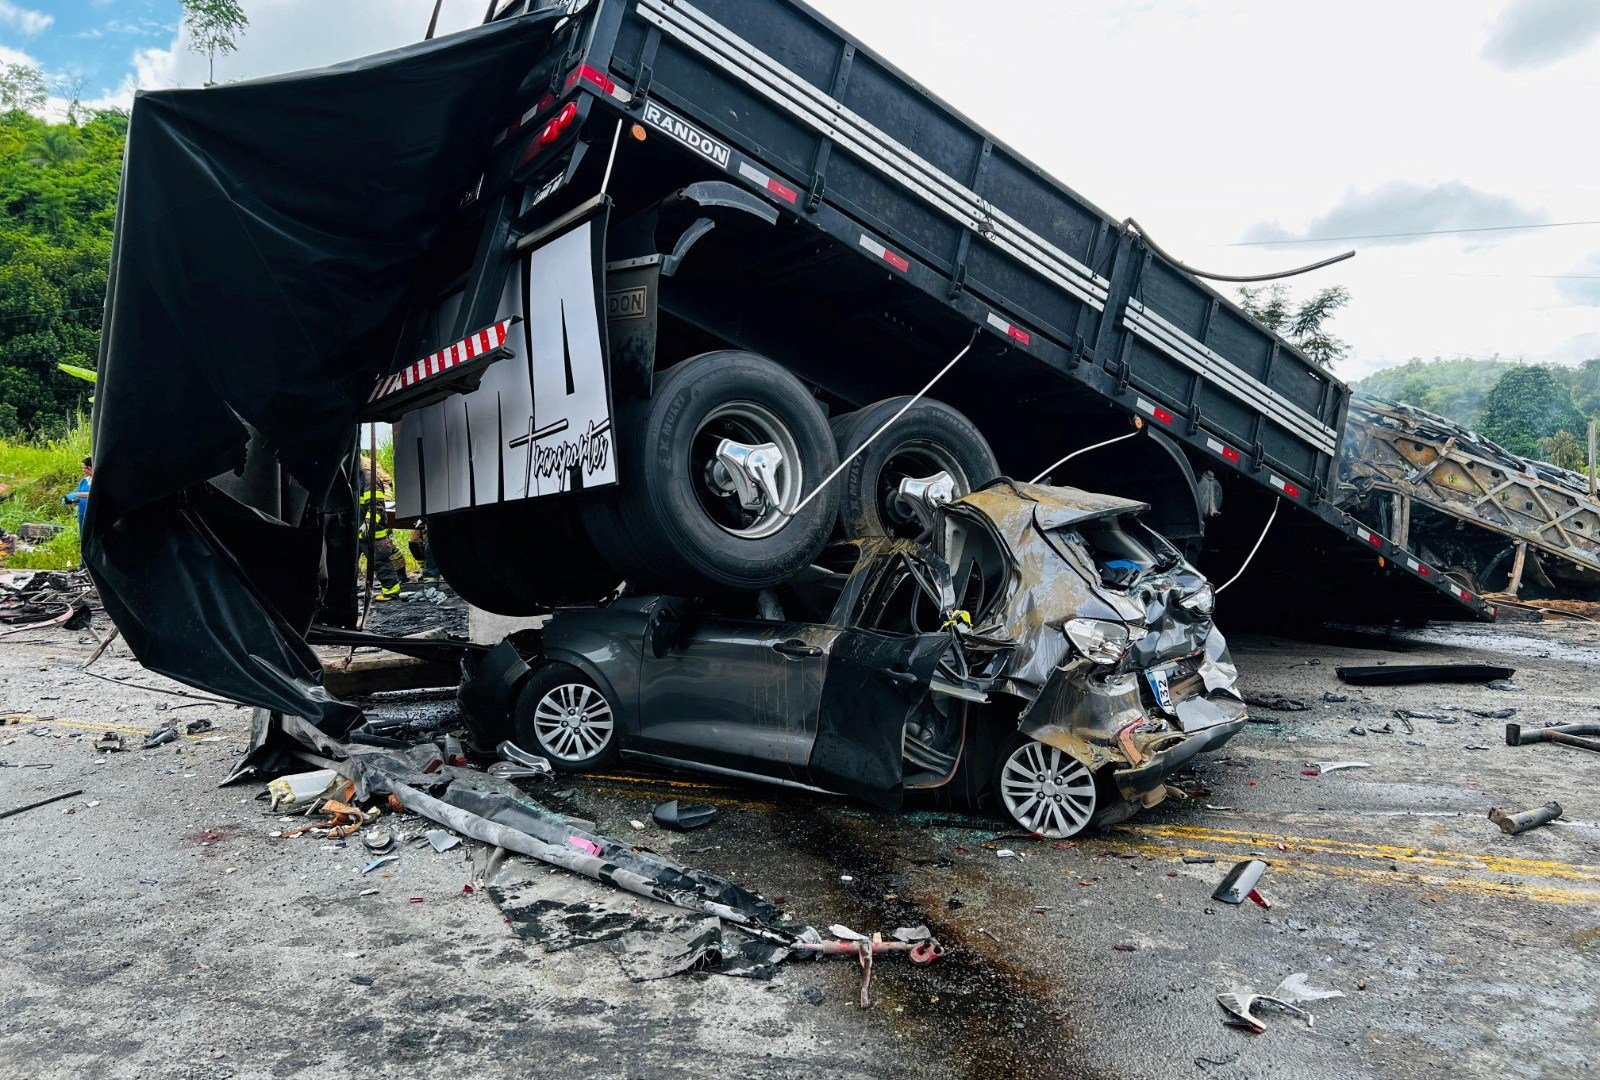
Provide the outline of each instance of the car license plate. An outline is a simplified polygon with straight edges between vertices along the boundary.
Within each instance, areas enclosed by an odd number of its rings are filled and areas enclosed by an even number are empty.
[[[1168,684],[1169,669],[1161,668],[1148,670],[1144,673],[1146,680],[1159,707],[1169,713],[1174,713],[1174,708]]]

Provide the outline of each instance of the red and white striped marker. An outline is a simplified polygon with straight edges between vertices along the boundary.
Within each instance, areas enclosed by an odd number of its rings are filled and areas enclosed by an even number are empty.
[[[1431,568],[1414,559],[1408,558],[1406,561],[1407,568],[1423,577],[1431,577]]]
[[[1207,447],[1230,463],[1237,464],[1241,461],[1242,457],[1239,451],[1216,440],[1208,437],[1206,441]]]
[[[1362,527],[1358,527],[1356,531],[1359,538],[1377,549],[1383,547],[1383,539],[1378,535]]]
[[[1022,345],[1031,345],[1031,334],[990,311],[987,318],[987,323]]]
[[[1272,486],[1278,489],[1285,495],[1291,498],[1301,498],[1302,492],[1299,486],[1275,474],[1269,474],[1269,480]]]
[[[911,265],[910,261],[877,241],[867,234],[862,234],[859,244],[862,248],[893,267],[903,273],[908,272]]]
[[[794,205],[799,200],[797,191],[746,162],[740,161],[738,171],[742,176],[787,202]]]
[[[1160,406],[1141,398],[1136,398],[1136,407],[1141,411],[1163,425],[1170,426],[1174,420],[1174,414]]]
[[[568,75],[564,88],[569,90],[575,87],[581,82],[590,84],[608,96],[624,103],[631,101],[631,93],[620,86],[604,72],[588,64],[583,64]]]
[[[513,320],[508,319],[473,334],[417,361],[381,381],[369,399],[370,403],[450,370],[493,350],[504,346]]]

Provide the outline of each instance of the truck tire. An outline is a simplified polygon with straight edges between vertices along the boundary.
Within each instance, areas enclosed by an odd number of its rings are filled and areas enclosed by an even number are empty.
[[[746,352],[718,351],[684,361],[657,375],[653,397],[624,404],[617,417],[620,487],[583,504],[583,521],[597,549],[632,589],[688,596],[777,586],[811,563],[828,540],[837,512],[837,492],[831,485],[796,515],[794,510],[838,463],[826,418],[803,384],[773,362]],[[748,446],[776,445],[781,460],[772,479],[778,500],[757,493],[754,509],[743,505],[731,475],[713,456],[724,439]]]
[[[557,607],[597,602],[617,590],[623,579],[595,552],[571,499],[509,502],[428,518],[429,541],[444,580],[468,603],[495,614],[517,617],[541,615]]]
[[[993,452],[983,434],[961,412],[941,402],[922,398],[850,464],[840,478],[840,527],[845,537],[885,536],[917,538],[923,529],[915,516],[895,503],[900,481],[945,472],[952,476],[958,497],[986,484],[1000,474]],[[840,460],[844,460],[902,408],[910,398],[898,396],[833,419],[831,424]]]

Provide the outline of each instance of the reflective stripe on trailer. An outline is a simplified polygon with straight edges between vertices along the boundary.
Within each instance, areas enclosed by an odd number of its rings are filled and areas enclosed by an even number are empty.
[[[1214,439],[1207,437],[1206,442],[1208,449],[1224,458],[1228,462],[1238,464],[1242,458],[1240,452]]]
[[[632,95],[628,90],[620,86],[604,72],[588,64],[583,64],[568,75],[565,86],[569,91],[581,82],[588,83],[619,102],[626,103],[632,101]]]
[[[789,203],[797,203],[799,192],[744,161],[740,161],[738,168],[739,174]]]
[[[1377,548],[1381,548],[1383,544],[1383,538],[1367,529],[1359,526],[1356,531],[1358,537],[1365,542]]]
[[[1024,345],[1031,345],[1031,334],[1006,320],[994,312],[989,312],[987,319],[988,324],[1014,340]]]
[[[877,241],[867,234],[862,234],[859,245],[865,250],[903,273],[909,271],[911,265],[910,261]]]
[[[1142,398],[1136,398],[1136,407],[1142,412],[1164,425],[1172,425],[1174,416],[1170,411]]]
[[[420,359],[381,381],[369,398],[370,403],[430,378],[444,373],[470,360],[504,346],[513,320],[507,319],[475,333],[436,352]]]
[[[1432,572],[1430,567],[1420,563],[1419,561],[1413,558],[1406,558],[1406,564],[1407,568],[1412,571],[1423,577],[1430,577]]]
[[[1302,492],[1299,486],[1275,474],[1268,474],[1271,485],[1290,498],[1301,498]]]

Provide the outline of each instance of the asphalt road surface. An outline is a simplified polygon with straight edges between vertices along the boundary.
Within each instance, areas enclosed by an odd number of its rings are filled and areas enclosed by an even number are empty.
[[[777,899],[798,923],[876,931],[926,922],[950,951],[931,968],[880,960],[870,1009],[858,1008],[859,972],[851,960],[790,962],[771,983],[704,975],[630,983],[602,944],[548,954],[514,936],[491,900],[461,890],[474,876],[474,844],[441,853],[403,843],[401,860],[363,877],[364,847],[271,836],[287,827],[255,798],[259,787],[216,788],[244,745],[248,711],[157,694],[131,684],[172,687],[115,650],[94,666],[110,683],[77,673],[94,641],[56,629],[11,636],[0,648],[0,715],[24,714],[0,730],[0,811],[65,789],[83,795],[0,821],[0,1075],[11,1077],[627,1076],[1100,1077],[1115,1078],[1594,1077],[1600,1066],[1600,757],[1557,745],[1506,747],[1503,723],[1470,713],[1512,708],[1522,724],[1600,718],[1600,626],[1565,623],[1526,627],[1443,627],[1389,639],[1337,634],[1314,644],[1253,637],[1234,643],[1247,691],[1302,699],[1307,711],[1269,711],[1189,780],[1207,792],[1066,845],[1014,837],[998,820],[927,810],[892,815],[800,793],[627,768],[531,790],[556,807]],[[1337,664],[1493,660],[1517,666],[1518,692],[1476,686],[1361,689],[1338,684]],[[1346,996],[1309,1004],[1315,1024],[1268,1010],[1262,1035],[1226,1027],[1215,995],[1247,986],[1265,992],[1296,971]],[[667,796],[716,804],[722,813],[708,829],[681,835],[629,827]],[[1260,887],[1271,908],[1217,904],[1209,895],[1232,862],[1255,855],[1271,863]],[[97,734],[118,729],[134,748],[152,726],[207,718],[215,729],[150,751],[96,754]],[[1490,806],[1524,809],[1556,798],[1567,812],[1559,824],[1509,838],[1485,819]],[[516,868],[555,897],[603,897],[604,887],[539,867]],[[1306,763],[1350,760],[1369,766],[1309,777]],[[448,701],[374,707],[449,716]],[[386,826],[413,837],[423,823],[401,818]],[[1403,721],[1396,708],[1444,717]]]

